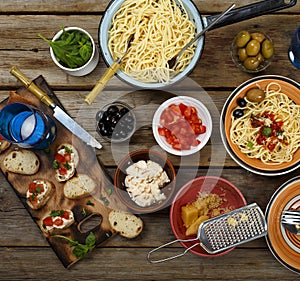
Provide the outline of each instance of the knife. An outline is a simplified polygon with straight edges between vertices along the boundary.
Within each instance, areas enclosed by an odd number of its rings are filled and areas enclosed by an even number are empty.
[[[55,103],[51,98],[28,78],[14,65],[9,72],[14,76],[31,92],[45,104],[53,110],[53,116],[70,131],[76,136],[82,140],[89,145],[98,149],[101,149],[102,145],[93,137],[77,123],[65,112],[58,106]]]

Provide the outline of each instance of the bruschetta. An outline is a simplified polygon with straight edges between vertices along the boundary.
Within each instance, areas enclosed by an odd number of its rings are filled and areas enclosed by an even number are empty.
[[[76,169],[76,167],[79,161],[79,156],[78,152],[75,147],[70,144],[68,144],[64,143],[59,146],[55,155],[55,160],[54,158],[53,166],[55,170],[55,177],[59,182],[63,182],[68,180],[74,176]]]
[[[42,230],[48,233],[55,229],[64,229],[70,226],[74,223],[74,215],[72,211],[70,210],[52,210],[49,214],[42,218],[41,222],[41,226]]]
[[[45,179],[36,179],[29,183],[28,189],[26,193],[26,201],[29,207],[35,210],[39,209],[45,205],[49,199],[53,190],[54,190],[54,184],[51,182]]]

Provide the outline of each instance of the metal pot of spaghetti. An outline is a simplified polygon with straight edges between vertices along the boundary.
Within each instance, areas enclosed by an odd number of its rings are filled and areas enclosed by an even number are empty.
[[[194,3],[190,0],[111,0],[99,24],[99,43],[102,56],[106,64],[110,66],[124,55],[128,40],[134,33],[134,37],[126,54],[123,58],[119,69],[116,74],[122,80],[136,87],[158,89],[175,83],[186,77],[195,67],[202,54],[204,43],[204,35],[182,54],[175,68],[170,68],[168,62],[188,43],[209,24],[220,15],[214,15],[202,17]],[[296,4],[297,0],[292,0],[288,3],[284,0],[267,0],[234,9],[227,13],[211,30],[220,27],[293,6]]]

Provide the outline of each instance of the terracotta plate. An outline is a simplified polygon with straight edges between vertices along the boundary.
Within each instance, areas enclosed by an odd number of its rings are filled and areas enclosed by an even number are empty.
[[[246,154],[242,153],[237,145],[233,144],[229,137],[229,133],[231,125],[231,116],[232,112],[237,105],[237,99],[240,97],[244,97],[249,89],[254,87],[258,84],[264,89],[266,85],[273,81],[277,83],[281,86],[283,94],[285,94],[297,104],[300,104],[300,84],[288,78],[282,76],[268,75],[260,76],[249,80],[242,84],[234,90],[225,103],[221,113],[220,128],[223,142],[227,151],[233,159],[240,165],[246,169],[258,174],[267,175],[278,175],[287,173],[297,169],[300,165],[300,149],[297,150],[291,162],[287,163],[267,165],[258,159],[249,158]]]
[[[300,176],[298,176],[292,179],[291,179],[278,188],[276,192],[273,195],[266,209],[266,216],[268,227],[268,234],[266,238],[269,247],[274,256],[276,257],[279,262],[289,269],[300,274],[300,235],[296,235],[292,234],[286,230],[281,226],[280,221],[281,214],[283,210],[297,209],[300,210]]]
[[[199,192],[208,193],[212,193],[217,194],[226,199],[224,203],[219,207],[231,207],[232,209],[236,209],[242,207],[246,205],[246,201],[244,197],[237,187],[236,187],[228,181],[222,178],[211,176],[204,176],[192,180],[183,186],[176,195],[173,201],[170,212],[170,221],[173,233],[177,239],[184,239],[184,240],[193,238],[196,236],[185,236],[186,229],[183,223],[181,216],[181,207],[191,202],[195,201],[199,193]],[[232,248],[216,254],[208,254],[199,244],[193,248],[189,251],[199,256],[208,257],[214,257],[223,255],[233,250],[235,248]],[[184,248],[188,248],[197,243],[197,240],[192,242],[180,242]]]

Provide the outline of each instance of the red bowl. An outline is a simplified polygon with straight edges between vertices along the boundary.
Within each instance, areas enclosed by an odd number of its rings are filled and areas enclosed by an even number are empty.
[[[181,239],[185,240],[188,239],[195,238],[195,236],[185,236],[186,228],[182,220],[181,215],[181,207],[196,200],[199,192],[216,194],[227,200],[225,200],[220,207],[223,208],[229,207],[235,209],[245,206],[247,204],[245,199],[241,192],[232,184],[228,181],[222,178],[211,176],[203,176],[190,181],[181,188],[174,198],[170,211],[170,221],[173,233],[177,239]],[[210,254],[205,251],[199,244],[191,249],[189,251],[199,256],[206,257],[212,257],[221,256],[228,253],[234,249],[234,247],[216,254]],[[188,248],[197,243],[197,240],[192,242],[180,242],[184,248]]]

